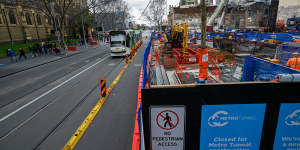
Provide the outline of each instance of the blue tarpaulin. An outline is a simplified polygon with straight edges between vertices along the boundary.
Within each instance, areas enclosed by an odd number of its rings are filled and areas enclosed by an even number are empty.
[[[275,79],[275,75],[276,76],[279,74],[300,74],[300,72],[281,65],[275,64],[268,61],[263,60],[258,58],[252,57],[246,57],[244,63],[244,67],[242,77],[242,82],[253,81],[271,81]]]

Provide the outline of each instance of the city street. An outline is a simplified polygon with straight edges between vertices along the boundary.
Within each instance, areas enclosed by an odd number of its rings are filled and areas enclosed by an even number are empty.
[[[0,117],[0,149],[61,149],[79,126],[101,96],[100,95],[99,79],[103,78],[107,79],[107,87],[122,69],[125,64],[124,57],[112,58],[106,46],[100,48],[90,48],[83,50],[78,54],[8,76],[0,79],[1,88],[0,91],[1,102]],[[99,113],[79,144],[77,149],[85,149],[94,148],[98,145],[105,149],[130,149],[134,124],[137,93],[138,78],[140,70],[143,51],[144,47],[142,47],[135,60],[130,66],[115,88]],[[112,140],[104,140],[109,138]],[[118,142],[118,145],[113,143]]]

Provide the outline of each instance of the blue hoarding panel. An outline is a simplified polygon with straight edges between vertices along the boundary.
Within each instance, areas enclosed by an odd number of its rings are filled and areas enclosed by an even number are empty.
[[[261,136],[265,113],[266,104],[234,104],[230,105],[202,105],[200,140],[200,150],[224,149],[229,150],[240,149],[259,150]]]
[[[275,141],[273,148],[273,150],[300,150],[300,103],[295,103],[291,104],[286,103],[282,104],[281,105],[278,121],[276,132]]]

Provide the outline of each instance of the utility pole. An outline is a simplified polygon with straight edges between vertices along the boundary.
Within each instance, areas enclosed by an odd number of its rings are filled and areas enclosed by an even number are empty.
[[[60,41],[60,38],[58,32],[56,20],[55,11],[54,9],[55,1],[53,0],[50,2],[51,12],[52,16],[53,16],[55,31],[55,36],[57,37],[56,40],[59,41]]]
[[[84,23],[82,11],[82,2],[83,1],[79,0],[80,10],[81,17],[82,29],[84,42],[85,46],[87,45],[86,41],[85,32]]]

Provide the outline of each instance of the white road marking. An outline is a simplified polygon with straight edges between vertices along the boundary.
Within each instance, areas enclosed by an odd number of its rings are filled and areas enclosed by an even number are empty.
[[[102,59],[89,67],[83,70],[77,74],[65,81],[48,91],[44,93],[38,97],[34,99],[17,109],[5,116],[0,119],[0,122],[2,122],[15,114],[23,109],[27,107],[33,103],[37,101],[43,97],[47,95],[58,88],[75,78],[83,73],[88,70],[110,57],[110,55],[108,55]]]

